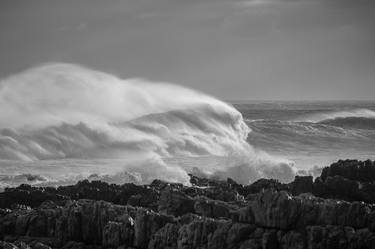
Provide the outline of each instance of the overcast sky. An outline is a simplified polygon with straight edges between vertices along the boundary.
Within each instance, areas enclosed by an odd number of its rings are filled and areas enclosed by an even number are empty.
[[[41,63],[52,62],[69,62],[81,64],[126,78],[133,77],[147,78],[153,81],[167,81],[195,88],[227,100],[252,99],[290,100],[343,99],[375,99],[375,0],[162,0],[63,0],[0,0],[0,77],[4,77]]]

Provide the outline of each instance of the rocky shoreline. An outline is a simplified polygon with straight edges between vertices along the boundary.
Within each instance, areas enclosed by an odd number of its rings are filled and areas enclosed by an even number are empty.
[[[117,185],[96,181],[83,181],[71,186],[62,186],[57,188],[22,185],[16,188],[9,188],[0,194],[0,248],[115,248],[158,249],[169,248],[189,249],[198,248],[204,249],[255,248],[269,249],[288,248],[341,248],[375,248],[375,161],[341,160],[323,169],[321,176],[314,180],[309,176],[297,176],[293,182],[284,185],[273,179],[261,179],[250,185],[241,185],[230,179],[226,181],[212,180],[191,176],[191,187],[154,180],[150,185],[141,186],[132,184]]]

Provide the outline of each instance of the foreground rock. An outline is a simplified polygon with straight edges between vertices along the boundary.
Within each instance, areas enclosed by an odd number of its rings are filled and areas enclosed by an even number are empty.
[[[248,202],[247,206],[228,211],[222,216],[229,216],[215,219],[191,214],[179,216],[158,213],[141,207],[124,206],[102,201],[89,200],[67,201],[64,206],[56,206],[53,202],[43,203],[38,209],[15,210],[3,215],[0,221],[1,238],[9,243],[18,244],[25,240],[34,243],[32,248],[36,248],[36,241],[40,242],[39,246],[58,248],[66,248],[70,245],[74,248],[86,248],[86,246],[106,248],[282,248],[320,248],[319,245],[324,244],[324,248],[373,248],[375,241],[374,227],[375,217],[373,207],[367,204],[356,202],[351,203],[342,201],[325,200],[311,196],[302,196],[294,197],[284,191],[276,191],[268,190],[256,195],[254,200]]]
[[[369,160],[365,161],[349,160],[341,160],[323,169],[321,176],[316,179],[314,183],[314,187],[313,191],[314,195],[320,196],[326,198],[333,198],[342,199],[350,201],[364,201],[368,203],[375,203],[375,162]]]
[[[268,248],[272,249],[283,248],[375,248],[375,209],[369,186],[375,183],[371,175],[375,166],[371,161],[362,162],[346,160],[338,162],[323,170],[322,175],[313,181],[312,177],[297,177],[292,183],[282,184],[275,180],[262,179],[248,186],[238,184],[232,180],[222,181],[209,180],[191,176],[193,186],[189,187],[155,180],[152,184],[143,186],[131,184],[117,185],[84,181],[72,186],[53,188],[37,188],[25,185],[8,190],[0,195],[0,238],[0,248],[135,248],[139,249],[166,248],[223,248]],[[344,166],[349,165],[349,174]]]
[[[87,199],[100,200],[111,202],[115,204],[139,206],[145,207],[157,211],[159,206],[159,200],[163,191],[168,190],[183,196],[193,198],[200,196],[204,196],[210,199],[228,202],[240,202],[245,199],[249,199],[252,195],[260,192],[264,189],[271,189],[280,191],[284,190],[296,195],[303,193],[311,193],[318,197],[340,199],[350,201],[363,201],[369,203],[375,203],[375,173],[374,175],[375,162],[369,160],[364,162],[355,160],[341,160],[323,169],[321,176],[314,179],[310,176],[297,176],[294,181],[288,184],[283,184],[273,179],[261,179],[249,185],[241,185],[230,179],[226,181],[212,180],[191,176],[192,187],[184,186],[180,184],[173,184],[156,180],[149,185],[140,186],[131,183],[120,185],[110,184],[98,181],[94,181],[90,182],[86,180],[79,182],[75,185],[69,186],[61,186],[57,188],[47,187],[33,187],[29,185],[22,185],[16,188],[6,188],[4,193],[0,193],[0,208],[11,208],[18,205],[23,205],[33,207],[37,207],[46,200],[50,200],[62,204],[69,200]]]

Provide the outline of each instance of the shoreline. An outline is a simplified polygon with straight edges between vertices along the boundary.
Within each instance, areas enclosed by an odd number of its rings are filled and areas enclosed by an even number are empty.
[[[229,178],[225,181],[201,178],[190,175],[191,186],[154,180],[150,185],[137,185],[130,183],[119,185],[96,181],[85,180],[69,186],[51,187],[34,187],[27,185],[7,189],[0,194],[0,238],[3,248],[26,248],[21,245],[27,245],[32,248],[190,248],[314,248],[323,243],[329,248],[372,248],[375,236],[375,161],[340,160],[323,169],[321,175],[314,180],[311,176],[296,176],[295,180],[285,184],[273,179],[261,179],[249,185],[239,184]]]

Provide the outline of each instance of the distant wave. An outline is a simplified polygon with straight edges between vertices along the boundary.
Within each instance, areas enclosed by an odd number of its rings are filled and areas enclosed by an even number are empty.
[[[252,130],[248,139],[254,146],[266,149],[270,151],[287,151],[293,153],[300,151],[328,151],[334,149],[341,150],[354,148],[359,151],[373,151],[375,144],[375,130],[372,122],[363,117],[368,123],[360,121],[360,129],[346,119],[363,119],[361,118],[344,118],[342,119],[337,119],[324,121],[320,123],[268,120],[248,121],[248,124]],[[341,122],[342,120],[347,121],[346,127]]]
[[[321,124],[331,125],[340,127],[349,128],[362,129],[375,130],[375,116],[374,118],[360,117],[347,117],[343,118],[339,118],[329,119],[318,122]]]
[[[18,160],[27,161],[78,158],[84,159],[101,158],[145,158],[144,162],[124,166],[124,170],[134,173],[139,173],[142,181],[147,182],[156,178],[187,183],[188,177],[186,170],[179,165],[165,164],[164,157],[213,155],[228,157],[238,165],[223,165],[213,170],[203,165],[197,165],[202,172],[236,178],[242,182],[246,182],[262,177],[278,176],[283,181],[291,180],[294,175],[294,168],[285,160],[274,159],[270,156],[256,151],[247,143],[246,139],[250,130],[237,110],[231,106],[210,96],[179,86],[162,83],[153,83],[138,79],[124,80],[112,75],[69,64],[51,64],[31,69],[0,81],[0,160]],[[149,163],[150,157],[153,163]]]
[[[375,111],[374,111],[367,109],[354,109],[352,110],[341,111],[329,112],[324,112],[312,114],[295,119],[294,121],[303,122],[307,122],[318,123],[339,118],[375,118]]]

